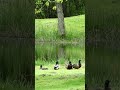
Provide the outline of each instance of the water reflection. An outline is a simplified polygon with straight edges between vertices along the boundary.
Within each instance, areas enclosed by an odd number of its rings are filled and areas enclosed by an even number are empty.
[[[36,60],[41,60],[48,61],[52,60],[61,59],[61,58],[66,59],[70,58],[71,60],[75,60],[79,61],[77,60],[81,59],[83,63],[85,60],[85,46],[83,45],[77,44],[73,44],[59,43],[37,43],[35,47],[35,50]]]

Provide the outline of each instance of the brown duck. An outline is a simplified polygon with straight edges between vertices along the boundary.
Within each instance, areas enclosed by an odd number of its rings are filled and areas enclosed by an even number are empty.
[[[72,70],[72,64],[70,60],[69,63],[66,67],[66,69],[70,70],[71,68]]]
[[[81,66],[81,62],[80,61],[82,60],[79,60],[78,64],[74,64],[72,65],[74,69],[79,69]]]
[[[40,69],[43,70],[48,70],[48,68],[43,68],[41,64],[40,67]]]

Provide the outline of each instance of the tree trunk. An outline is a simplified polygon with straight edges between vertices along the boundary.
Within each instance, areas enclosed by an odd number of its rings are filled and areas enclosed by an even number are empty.
[[[64,16],[63,12],[62,3],[58,2],[59,3],[56,3],[57,10],[58,22],[58,32],[60,36],[62,39],[65,38],[65,29],[64,20]]]

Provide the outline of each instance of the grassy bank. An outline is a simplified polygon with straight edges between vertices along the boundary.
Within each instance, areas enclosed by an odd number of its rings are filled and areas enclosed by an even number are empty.
[[[40,70],[38,65],[37,67],[36,65],[35,70],[35,89],[38,90],[83,90],[85,89],[84,84],[85,86],[85,67],[84,63],[82,63],[82,67],[80,69],[76,70],[75,69],[69,70],[66,69],[64,64],[61,65],[59,70],[54,70],[53,68],[54,64],[45,65],[44,67],[49,67],[49,69],[45,71],[46,70]]]
[[[57,23],[58,23],[57,18],[52,18],[54,19],[36,19],[35,22],[35,36],[36,40],[43,41],[60,41],[60,39],[58,35],[58,34],[57,30],[58,32]],[[84,41],[85,37],[85,15],[78,15],[80,16],[66,17],[65,20],[66,36],[65,41],[76,41],[76,42],[80,41]]]

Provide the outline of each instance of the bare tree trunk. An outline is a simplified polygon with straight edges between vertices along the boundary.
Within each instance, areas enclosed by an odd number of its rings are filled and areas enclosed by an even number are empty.
[[[61,38],[65,38],[65,29],[64,20],[64,16],[63,12],[62,3],[58,2],[59,3],[56,3],[57,10],[58,22],[58,32]]]

